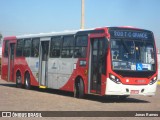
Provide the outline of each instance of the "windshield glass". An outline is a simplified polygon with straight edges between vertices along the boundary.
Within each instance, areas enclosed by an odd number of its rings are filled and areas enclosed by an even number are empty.
[[[126,40],[120,39],[112,39],[111,42],[111,47],[112,65],[112,69],[115,70],[124,70],[141,71],[154,71],[155,69],[155,54],[153,44],[150,42],[145,42],[140,40],[138,41],[134,40],[130,40],[124,39]]]

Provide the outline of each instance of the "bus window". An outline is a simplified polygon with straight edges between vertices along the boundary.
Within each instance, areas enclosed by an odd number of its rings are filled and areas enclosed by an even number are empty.
[[[146,63],[156,64],[155,63],[155,59],[154,61],[155,58],[154,53],[154,49],[153,45],[149,44],[147,45],[146,46],[146,53],[148,58],[146,58]]]
[[[74,57],[77,58],[85,58],[86,56],[87,50],[88,40],[88,36],[78,36],[76,40],[76,44],[74,53]]]
[[[40,39],[38,38],[33,38],[32,41],[32,46],[31,53],[31,57],[38,57],[39,55],[39,47]]]
[[[50,56],[51,58],[60,57],[61,43],[61,37],[55,37],[51,39],[51,43],[50,52]]]
[[[19,57],[21,57],[23,52],[23,39],[18,39],[20,40],[17,40],[16,52],[16,56]]]
[[[5,46],[4,53],[4,57],[8,57],[8,42],[10,41],[5,41]]]
[[[28,57],[30,56],[31,44],[31,39],[26,39],[25,38],[24,43],[23,56]]]
[[[62,49],[61,56],[66,58],[70,58],[74,55],[73,54],[74,49],[73,51],[74,47],[74,36],[65,36],[63,40],[63,44]]]

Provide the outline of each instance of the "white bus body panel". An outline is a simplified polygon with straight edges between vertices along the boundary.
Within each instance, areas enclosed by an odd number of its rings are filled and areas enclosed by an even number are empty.
[[[150,84],[146,85],[130,85],[118,84],[114,82],[108,78],[107,77],[106,84],[106,89],[105,94],[108,95],[147,95],[145,96],[155,95],[157,84],[157,82],[153,83],[155,84],[149,85]],[[137,90],[140,92],[137,94],[131,94],[131,90]],[[143,93],[142,91],[141,93],[142,89],[144,89]],[[127,92],[126,89],[130,90]]]
[[[77,65],[78,58],[49,58],[48,61],[48,82],[47,87],[50,88],[59,89],[65,85],[68,81],[72,74],[74,69],[76,69],[75,66],[76,63]],[[37,81],[38,83],[38,78],[37,74],[39,69],[39,58],[26,58],[27,63],[32,72],[32,73]],[[43,72],[42,73],[43,75]]]
[[[74,58],[49,58],[48,63],[48,87],[50,88],[59,89],[65,85],[68,81],[72,74],[74,69],[74,65],[77,63],[78,59]]]
[[[39,58],[30,57],[26,57],[25,59],[31,71],[37,82],[38,82],[38,78],[39,64]]]

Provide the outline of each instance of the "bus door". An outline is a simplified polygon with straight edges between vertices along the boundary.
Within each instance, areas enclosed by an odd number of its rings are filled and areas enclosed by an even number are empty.
[[[12,81],[13,83],[14,79],[14,59],[15,47],[15,43],[10,43],[9,45],[8,58],[8,81]]]
[[[91,38],[90,41],[90,59],[89,68],[90,68],[89,72],[90,76],[89,80],[90,84],[90,92],[93,93],[100,94],[101,92],[101,86],[102,78],[102,74],[105,74],[106,72],[106,48],[107,44],[105,43],[107,43],[105,37],[99,38]]]
[[[40,57],[39,62],[40,60],[39,64],[40,62],[39,73],[39,82],[40,86],[47,86],[48,80],[48,62],[49,52],[49,48],[50,38],[46,37],[48,38],[41,38],[40,41],[40,56],[39,54]]]

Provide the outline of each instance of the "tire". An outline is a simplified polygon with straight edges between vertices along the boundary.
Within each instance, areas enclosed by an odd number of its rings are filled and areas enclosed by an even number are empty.
[[[27,73],[25,76],[25,84],[24,82],[25,86],[25,89],[31,89],[30,79],[30,75]]]
[[[18,73],[16,76],[16,86],[17,88],[21,88],[22,86],[22,79],[20,74]]]
[[[74,97],[79,98],[84,98],[84,87],[83,80],[80,78],[79,80],[75,82],[74,95]]]

